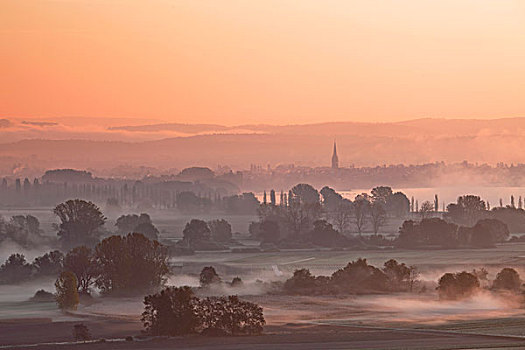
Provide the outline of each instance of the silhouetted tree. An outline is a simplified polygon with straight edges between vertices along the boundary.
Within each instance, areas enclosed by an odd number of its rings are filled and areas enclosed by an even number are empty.
[[[37,257],[34,259],[33,266],[37,274],[43,276],[54,276],[58,275],[61,271],[63,267],[63,261],[64,257],[63,253],[57,250],[55,250],[44,254],[43,256]]]
[[[274,190],[272,189],[270,192],[270,204],[273,206],[277,205],[276,204],[276,195]]]
[[[519,291],[522,283],[519,275],[515,269],[509,268],[503,268],[497,275],[494,281],[493,286],[494,289],[502,289],[517,292]]]
[[[430,246],[439,246],[445,248],[454,248],[458,246],[458,240],[457,233],[458,229],[457,225],[450,223],[438,218],[432,218],[428,219],[423,219],[419,224],[411,220],[405,221],[399,231],[399,235],[394,244],[399,247],[410,248],[414,248],[427,245]]]
[[[255,215],[260,204],[258,200],[253,193],[244,193],[240,195],[236,195],[224,198],[226,209],[227,212],[231,214],[244,215]]]
[[[196,242],[204,240],[209,240],[211,236],[211,232],[208,224],[204,221],[196,219],[192,219],[189,223],[187,223],[183,231],[183,239],[188,242],[189,247],[193,247]]]
[[[293,276],[285,281],[284,288],[288,293],[295,294],[295,293],[302,294],[306,292],[313,292],[313,289],[317,287],[316,278],[311,274],[310,270],[305,268],[301,269],[296,269],[293,274]]]
[[[343,268],[338,270],[332,274],[331,281],[340,289],[342,289],[348,292],[357,291],[388,291],[388,279],[384,272],[377,268],[368,264],[366,260],[360,258],[355,261],[350,262]]]
[[[337,231],[333,229],[333,226],[325,220],[318,220],[314,222],[314,227],[310,235],[310,239],[312,243],[324,247],[341,247],[347,245],[347,238]]]
[[[211,297],[201,300],[198,304],[198,311],[204,330],[222,331],[231,335],[246,334],[253,335],[262,333],[263,328],[265,321],[262,308],[256,304],[240,300],[237,296],[228,296],[226,297]]]
[[[3,284],[9,284],[22,282],[28,280],[31,276],[33,269],[31,265],[25,259],[24,255],[16,253],[10,255],[3,265],[0,266],[0,282]]]
[[[478,196],[471,195],[459,196],[456,204],[452,203],[447,206],[447,211],[446,216],[450,218],[452,221],[470,226],[474,225],[478,220],[482,218],[486,210],[486,206],[484,201]]]
[[[384,204],[381,203],[383,202],[377,201],[373,201],[370,205],[369,213],[370,217],[370,222],[371,222],[374,234],[377,234],[382,226],[386,223],[386,212],[384,208]]]
[[[491,217],[500,221],[506,224],[510,232],[517,233],[524,232],[525,228],[525,210],[521,209],[513,208],[509,206],[504,208],[493,208],[490,214]]]
[[[291,189],[292,194],[295,201],[298,201],[303,204],[314,205],[319,205],[320,201],[319,192],[309,184],[298,184]]]
[[[151,240],[158,240],[159,238],[159,231],[152,223],[148,222],[144,222],[137,225],[133,231],[135,233],[139,233]]]
[[[64,260],[64,269],[73,273],[74,273],[77,279],[77,289],[80,294],[89,294],[90,288],[94,283],[95,279],[99,274],[100,270],[96,260],[91,249],[85,246],[80,246],[74,248],[65,255]]]
[[[36,217],[29,215],[15,215],[7,222],[2,218],[0,216],[0,241],[9,240],[19,245],[24,248],[29,249],[47,243],[47,239],[42,235],[42,231],[39,226],[40,225],[39,221]]]
[[[405,194],[401,192],[397,192],[390,196],[387,201],[385,208],[388,214],[400,218],[405,217],[410,211],[410,204],[409,200]]]
[[[213,220],[207,223],[210,230],[212,239],[219,242],[229,242],[232,237],[232,229],[230,224],[226,220],[223,219],[219,220]]]
[[[116,226],[118,230],[118,233],[123,235],[134,232],[143,234],[151,239],[157,239],[158,234],[158,230],[155,228],[149,215],[145,213],[138,215],[137,214],[121,215],[116,221],[115,227]]]
[[[258,238],[264,243],[277,243],[280,238],[280,228],[277,222],[270,220],[265,220],[260,223]]]
[[[430,215],[434,210],[434,206],[430,201],[426,201],[424,202],[423,202],[419,211],[420,214],[422,219],[425,219],[429,217]]]
[[[212,266],[207,266],[209,267],[204,267],[201,271],[199,279],[201,287],[207,287],[213,284],[216,284],[221,282],[221,280],[214,267]]]
[[[437,290],[438,290],[440,299],[460,299],[465,298],[470,296],[474,293],[479,289],[480,285],[478,278],[474,275],[470,273],[464,271],[459,273],[446,273],[439,279],[438,284]]]
[[[384,263],[383,271],[388,278],[391,291],[402,291],[411,290],[413,285],[413,279],[412,281],[413,274],[411,270],[414,267],[408,267],[403,263],[399,264],[395,259],[391,259]]]
[[[58,228],[58,235],[63,247],[68,248],[78,245],[86,245],[90,246],[95,244],[98,240],[100,236],[100,229],[104,224],[106,219],[98,207],[93,203],[78,199],[69,200],[56,206],[54,212],[59,218],[61,222]]]
[[[322,204],[328,218],[340,232],[345,232],[351,222],[352,214],[352,202],[344,198],[339,194],[329,187],[325,186],[320,192],[323,198]]]
[[[230,285],[233,287],[239,287],[243,286],[243,282],[241,278],[239,277],[234,277],[231,282]]]
[[[355,197],[355,199],[353,203],[354,223],[358,232],[360,236],[365,226],[367,221],[368,213],[370,210],[370,202],[366,194],[362,194]]]
[[[167,248],[156,241],[151,241],[141,234],[133,233],[126,236],[112,236],[101,241],[96,247],[95,257],[100,268],[100,273],[96,280],[95,285],[105,293],[115,292],[126,293],[139,293],[145,291],[155,290],[163,285],[169,272]]]
[[[196,310],[198,301],[191,288],[187,286],[181,287],[169,287],[156,294],[149,295],[144,298],[145,310],[142,315],[141,319],[148,334],[157,336],[162,335],[173,336],[177,336],[195,333],[200,325],[200,320]]]

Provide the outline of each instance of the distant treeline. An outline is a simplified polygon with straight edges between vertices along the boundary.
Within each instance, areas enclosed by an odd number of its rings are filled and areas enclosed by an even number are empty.
[[[52,170],[48,171],[40,178],[29,179],[13,178],[3,178],[0,182],[0,205],[33,206],[52,206],[69,198],[82,198],[100,203],[106,203],[108,207],[139,207],[165,209],[178,207],[177,200],[179,194],[186,192],[194,193],[201,200],[203,209],[208,207],[208,202],[213,203],[219,198],[238,193],[242,177],[239,173],[235,174],[231,172],[226,174],[216,175],[209,168],[189,168],[183,170],[179,175],[167,177],[151,177],[140,180],[94,178],[90,172],[67,169]]]

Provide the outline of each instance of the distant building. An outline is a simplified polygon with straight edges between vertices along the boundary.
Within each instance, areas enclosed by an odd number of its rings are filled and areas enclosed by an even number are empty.
[[[331,164],[332,169],[338,169],[339,167],[339,162],[337,152],[336,143],[334,140],[333,152]]]

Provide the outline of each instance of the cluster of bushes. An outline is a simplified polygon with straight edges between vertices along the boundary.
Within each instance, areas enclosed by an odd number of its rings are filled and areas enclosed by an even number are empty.
[[[295,271],[292,277],[287,280],[284,284],[284,291],[289,294],[302,294],[306,295],[317,294],[348,294],[412,291],[417,283],[419,275],[415,267],[409,266],[392,259],[386,262],[381,270],[380,269],[368,264],[366,260],[361,258],[347,264],[345,267],[336,271],[330,276],[313,276],[308,269],[300,269]]]
[[[223,335],[258,334],[262,332],[265,321],[262,308],[256,304],[240,300],[237,296],[197,298],[190,287],[169,287],[156,294],[146,296],[144,300],[145,310],[142,315],[142,320],[147,334],[156,335],[176,336],[199,333],[206,335]]]
[[[465,271],[457,273],[446,273],[439,279],[437,288],[440,299],[454,300],[467,298],[480,290],[481,286],[480,279],[486,282],[487,272],[483,269],[480,271],[465,272]],[[511,268],[503,268],[496,276],[495,280],[486,286],[489,288],[496,291],[506,291],[516,293],[520,291],[522,282],[517,271]]]
[[[487,248],[494,247],[495,243],[505,241],[509,236],[509,230],[506,224],[496,219],[484,219],[480,220],[472,227],[466,227],[457,225],[438,218],[428,218],[417,222],[410,220],[404,221],[399,231],[399,236],[394,242],[397,247],[408,248],[434,247],[443,248],[455,248],[464,247]]]
[[[28,262],[23,254],[16,253],[10,255],[4,263],[0,267],[0,284],[13,284],[22,282],[41,277],[50,276],[57,276],[59,272],[63,269],[64,256],[59,250],[54,250],[34,259],[32,263]]]

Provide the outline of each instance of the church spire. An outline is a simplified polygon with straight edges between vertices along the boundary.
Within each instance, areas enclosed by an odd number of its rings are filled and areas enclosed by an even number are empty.
[[[331,164],[332,164],[332,169],[338,169],[339,167],[339,162],[337,152],[336,142],[334,139],[333,152]]]

